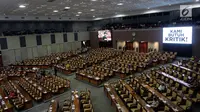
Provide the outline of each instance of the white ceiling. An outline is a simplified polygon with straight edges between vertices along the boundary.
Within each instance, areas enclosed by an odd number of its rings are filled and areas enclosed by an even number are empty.
[[[112,17],[118,14],[129,15],[134,15],[134,12],[141,12],[141,11],[165,7],[170,11],[170,7],[177,6],[181,4],[193,3],[197,0],[98,0],[94,1],[90,0],[56,0],[53,2],[47,2],[47,0],[0,0],[0,20],[5,19],[5,17],[9,17],[10,20],[14,19],[18,17],[18,19],[22,17],[32,19],[30,18],[35,19],[35,17],[40,17],[44,19],[48,19],[50,17],[56,20],[61,18],[64,19],[68,19],[70,18],[75,20],[79,18],[83,20],[92,20],[95,18],[107,18]],[[20,4],[26,5],[26,8],[19,8]],[[66,11],[64,11],[65,6],[66,7],[70,7],[70,9]],[[123,5],[116,5],[119,3],[123,3]],[[54,10],[58,10],[58,12],[54,12]],[[96,11],[91,11],[91,9],[93,9]],[[78,12],[83,12],[80,14],[78,14]],[[81,16],[76,16],[77,14],[80,15]]]

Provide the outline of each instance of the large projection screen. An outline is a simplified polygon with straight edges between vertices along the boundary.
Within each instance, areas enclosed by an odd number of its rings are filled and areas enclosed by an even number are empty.
[[[109,30],[101,30],[99,31],[98,32],[98,37],[99,41],[111,41],[112,40],[111,37],[111,31]]]
[[[163,28],[163,43],[174,44],[192,44],[192,28],[191,26],[189,27],[169,27]]]

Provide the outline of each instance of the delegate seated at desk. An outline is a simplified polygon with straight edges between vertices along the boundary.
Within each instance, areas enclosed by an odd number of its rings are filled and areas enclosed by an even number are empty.
[[[165,92],[166,88],[162,83],[158,88],[159,91],[161,92]]]

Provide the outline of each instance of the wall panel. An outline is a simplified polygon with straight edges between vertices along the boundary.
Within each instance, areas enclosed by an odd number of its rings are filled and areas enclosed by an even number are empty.
[[[36,57],[38,57],[38,48],[37,47],[34,47],[32,48],[33,54],[34,59]]]
[[[64,42],[63,37],[63,33],[55,33],[56,44],[57,43],[63,43]]]
[[[38,51],[38,55],[39,57],[47,55],[47,50],[46,46],[38,46],[37,49]]]
[[[2,57],[3,65],[6,66],[9,64],[14,63],[15,63],[15,54],[14,50],[4,50],[6,51],[2,51]]]
[[[75,41],[74,38],[74,33],[67,33],[67,38],[68,42],[72,42]]]
[[[45,34],[41,35],[42,37],[42,45],[47,45],[51,44],[50,34]]]
[[[35,58],[33,56],[33,53],[32,48],[27,48],[28,58],[29,59]]]
[[[26,46],[28,47],[32,47],[37,45],[36,39],[36,35],[27,35],[25,36],[26,40]]]
[[[15,57],[16,61],[21,61],[22,60],[21,56],[21,52],[20,49],[16,49],[14,50],[15,54]]]
[[[21,53],[21,59],[23,60],[28,59],[28,56],[27,52],[28,54],[27,48],[22,48],[20,49]]]
[[[89,32],[78,32],[78,41],[89,40]]]
[[[8,36],[6,37],[7,39],[8,49],[15,49],[20,48],[20,45],[19,36]]]
[[[64,50],[65,52],[70,51],[72,50],[71,46],[72,48],[71,43],[67,42],[65,43],[64,44]]]

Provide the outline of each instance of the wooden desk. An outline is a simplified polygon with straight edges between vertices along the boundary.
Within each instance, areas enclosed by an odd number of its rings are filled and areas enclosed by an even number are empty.
[[[78,80],[82,80],[88,82],[97,86],[99,86],[102,82],[100,78],[98,77],[87,76],[87,75],[79,73],[76,73],[76,77]]]
[[[26,81],[35,87],[42,92],[42,99],[45,100],[49,99],[53,96],[52,95],[49,90],[48,90],[40,85],[36,82],[30,79],[26,78],[24,78]]]
[[[157,83],[162,84],[163,84],[168,88],[173,91],[177,93],[177,95],[178,95],[185,100],[190,100],[191,102],[195,102],[191,99],[193,98],[190,98],[182,93],[182,92],[176,89],[172,89],[172,87],[167,83],[166,83],[163,81],[159,79],[156,78],[150,77],[154,79],[152,80],[155,80]],[[148,78],[151,78],[149,77],[151,76],[147,75]]]
[[[184,110],[180,107],[171,102],[170,100],[156,90],[148,85],[135,78],[135,79],[137,82],[138,83],[143,87],[147,89],[149,91],[154,95],[156,95],[159,99],[160,100],[165,104],[169,106],[173,111],[178,112],[184,112]]]
[[[75,94],[73,93],[74,100],[73,103],[75,107],[74,112],[80,112],[80,103],[78,94]]]
[[[147,106],[147,103],[138,95],[134,92],[133,88],[132,88],[122,80],[120,82],[122,83],[129,92],[131,94],[133,94],[131,95],[135,98],[138,103],[140,103],[143,108],[148,112],[154,112],[154,111],[151,107]]]
[[[5,103],[5,108],[3,108],[3,112],[13,112],[13,107],[10,103],[8,99],[5,99],[6,95],[3,90],[1,86],[0,88],[0,95],[2,98],[2,99]]]
[[[190,71],[191,72],[199,75],[200,74],[195,71],[190,69],[176,64],[172,64],[173,66],[178,67],[187,71]]]
[[[58,102],[54,100],[52,100],[49,108],[48,112],[59,112],[57,111],[58,109]]]
[[[24,108],[25,109],[31,108],[33,106],[32,101],[32,99],[27,92],[20,87],[17,83],[13,81],[13,83],[16,87],[18,91],[19,89],[19,92],[23,95],[25,99]]]
[[[119,112],[129,112],[128,108],[125,106],[123,102],[120,98],[115,91],[115,90],[112,86],[108,84],[104,84],[104,90],[106,94],[106,95],[111,101],[111,105],[114,104],[116,108],[116,111]]]
[[[175,77],[168,74],[164,72],[159,71],[155,71],[160,74],[173,80],[187,87],[191,88],[193,86],[191,85],[190,84],[183,81]]]

